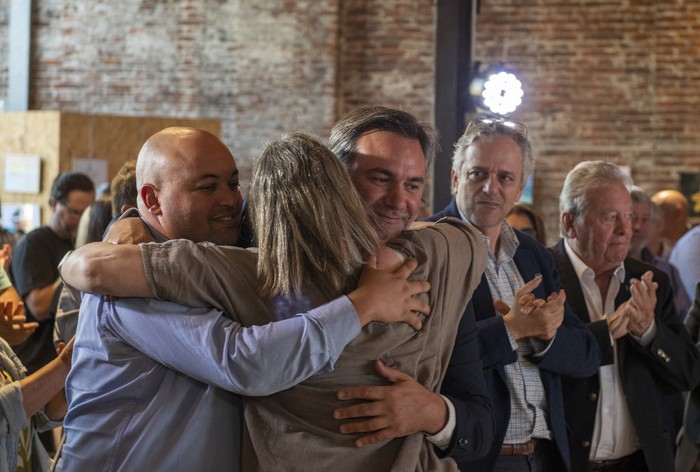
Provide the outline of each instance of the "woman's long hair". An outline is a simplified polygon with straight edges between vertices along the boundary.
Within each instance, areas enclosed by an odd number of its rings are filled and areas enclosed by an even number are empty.
[[[307,282],[312,282],[325,296],[333,298],[354,288],[360,268],[378,248],[378,238],[370,222],[366,207],[350,180],[346,170],[334,154],[310,135],[303,133],[290,133],[266,145],[254,166],[250,195],[250,206],[259,250],[258,277],[262,295],[286,295],[298,293]]]

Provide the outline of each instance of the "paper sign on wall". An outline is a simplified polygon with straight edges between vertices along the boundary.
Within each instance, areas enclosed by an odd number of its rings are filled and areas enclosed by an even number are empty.
[[[82,172],[90,177],[95,185],[96,186],[100,185],[101,183],[108,182],[108,164],[107,160],[90,158],[73,158],[73,171]]]
[[[3,186],[4,192],[11,193],[39,194],[40,190],[40,175],[41,161],[40,156],[36,155],[17,154],[7,153],[4,160],[4,179]]]

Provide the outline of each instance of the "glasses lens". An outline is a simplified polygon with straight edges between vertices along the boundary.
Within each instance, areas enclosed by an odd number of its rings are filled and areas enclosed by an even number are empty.
[[[520,134],[527,138],[528,134],[528,131],[526,126],[522,123],[515,121],[506,120],[501,118],[484,117],[480,117],[471,121],[465,130],[465,134],[468,134],[471,130],[480,129],[490,129],[498,131],[504,131],[516,134]]]

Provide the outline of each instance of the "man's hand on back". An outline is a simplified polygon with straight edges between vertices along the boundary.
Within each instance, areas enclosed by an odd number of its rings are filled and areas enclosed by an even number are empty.
[[[339,428],[341,433],[371,433],[356,440],[355,444],[360,447],[420,432],[435,434],[445,427],[448,417],[448,410],[444,399],[438,394],[430,391],[408,375],[398,370],[387,367],[377,359],[375,366],[378,373],[394,384],[387,386],[356,386],[343,389],[338,392],[338,398],[342,400],[368,400],[368,402],[334,410],[334,419],[349,419],[364,418],[360,421],[341,424]]]

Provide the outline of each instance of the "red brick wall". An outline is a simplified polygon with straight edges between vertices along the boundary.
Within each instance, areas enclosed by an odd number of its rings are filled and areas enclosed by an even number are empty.
[[[412,113],[427,121],[433,122],[434,82],[434,64],[435,10],[432,1],[424,0],[343,0],[341,4],[338,103],[339,115],[360,105],[377,104],[401,108]]]
[[[652,193],[660,189],[678,187],[679,171],[700,171],[700,32],[700,0],[662,2],[651,0],[565,2],[549,0],[518,2],[503,0],[482,0],[477,23],[476,57],[487,62],[501,60],[519,72],[526,94],[524,104],[514,117],[528,123],[533,137],[536,159],[535,202],[546,216],[551,240],[558,234],[558,196],[566,173],[578,162],[588,159],[608,159],[629,167],[636,183]]]
[[[222,119],[222,136],[246,171],[262,143],[285,131],[302,129],[325,136],[339,114],[364,103],[380,103],[399,106],[432,121],[433,83],[433,4],[427,0],[291,0],[282,2],[275,0],[246,1],[240,0],[128,0],[117,2],[94,2],[83,0],[33,0],[33,34],[30,108],[93,113],[202,117]],[[0,0],[0,98],[7,94],[7,10],[10,0]]]
[[[303,129],[325,136],[338,115],[359,104],[378,103],[401,107],[427,120],[433,121],[435,9],[434,0],[178,0],[126,0],[118,2],[92,2],[85,0],[34,0],[31,107],[75,112],[221,118],[224,141],[232,148],[245,174],[261,143],[286,130]],[[612,0],[575,1],[535,0],[523,2],[508,0],[482,0],[477,22],[476,58],[486,62],[502,60],[518,72],[525,88],[525,103],[515,116],[529,124],[538,161],[535,184],[536,205],[546,214],[550,236],[557,234],[557,199],[565,173],[580,160],[604,158],[630,166],[634,180],[649,191],[676,186],[680,170],[700,171],[700,55],[698,48],[700,1]],[[7,60],[7,0],[0,0],[0,98],[6,94]]]

